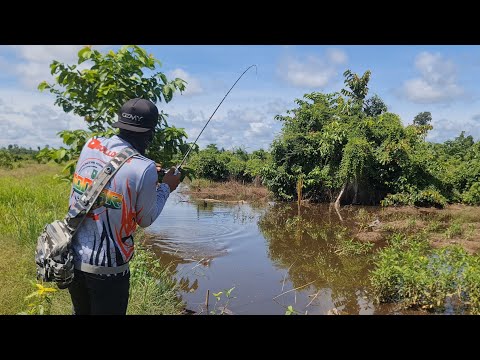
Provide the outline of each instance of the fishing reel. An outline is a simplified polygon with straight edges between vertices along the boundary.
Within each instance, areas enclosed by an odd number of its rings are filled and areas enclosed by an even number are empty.
[[[170,171],[170,168],[167,169],[163,168],[158,169],[158,167],[161,165],[157,164],[156,163],[157,167],[158,181],[161,182],[162,182],[163,178],[164,177],[166,173]],[[180,170],[182,170],[181,166],[178,165],[175,170],[174,175],[176,176],[180,174],[181,176],[181,180],[179,181],[183,181],[185,174],[181,173]]]

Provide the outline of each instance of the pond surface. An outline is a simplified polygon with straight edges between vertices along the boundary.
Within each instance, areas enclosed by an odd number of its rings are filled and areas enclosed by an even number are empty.
[[[339,220],[337,213],[325,204],[302,208],[302,216],[299,222],[297,204],[270,204],[258,209],[247,204],[215,203],[191,200],[177,191],[171,195],[160,217],[147,229],[153,249],[163,264],[171,264],[182,287],[181,295],[190,310],[205,314],[219,312],[226,303],[225,290],[235,287],[231,292],[232,297],[226,308],[235,314],[284,314],[289,305],[300,314],[325,314],[336,312],[351,314],[396,314],[401,313],[394,305],[375,305],[370,294],[367,275],[372,266],[371,255],[339,255],[338,242],[349,237],[348,228],[355,221],[342,212],[343,222]],[[210,291],[208,310],[204,307],[207,291]],[[211,294],[223,291],[219,301]]]

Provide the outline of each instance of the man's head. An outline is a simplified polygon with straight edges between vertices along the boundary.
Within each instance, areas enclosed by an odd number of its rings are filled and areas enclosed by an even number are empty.
[[[127,101],[120,109],[118,115],[118,121],[113,124],[112,126],[121,130],[119,136],[127,141],[144,156],[145,154],[145,150],[153,139],[155,128],[158,122],[158,110],[155,104],[148,100],[137,98]]]
[[[118,113],[118,121],[111,125],[114,127],[138,133],[144,133],[154,129],[158,122],[158,110],[155,104],[147,99],[136,98],[127,101],[120,109]]]

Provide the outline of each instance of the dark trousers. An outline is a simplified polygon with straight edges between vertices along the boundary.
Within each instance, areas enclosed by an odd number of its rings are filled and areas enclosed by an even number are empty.
[[[108,276],[88,273],[77,270],[75,270],[74,278],[68,289],[70,293],[73,305],[73,315],[125,315],[127,310],[129,291],[130,272],[113,276]]]

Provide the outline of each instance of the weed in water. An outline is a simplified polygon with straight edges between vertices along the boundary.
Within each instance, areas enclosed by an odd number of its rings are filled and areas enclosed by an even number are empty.
[[[465,250],[458,246],[450,246],[440,249],[431,249],[424,236],[407,236],[400,234],[395,234],[389,241],[389,246],[378,252],[375,261],[375,268],[371,273],[371,282],[377,298],[378,302],[400,302],[406,307],[416,307],[438,312],[444,312],[447,304],[457,312],[463,312],[480,313],[480,262],[478,256],[469,255]]]
[[[346,256],[366,254],[367,252],[371,250],[374,244],[369,242],[362,242],[351,239],[346,238],[338,241],[335,245],[335,253],[338,255],[348,255]]]
[[[235,287],[233,287],[228,290],[224,289],[224,290],[213,294],[216,300],[213,310],[210,311],[210,314],[214,315],[218,315],[231,314],[231,312],[228,308],[228,306],[231,301],[232,300],[236,298],[236,297],[231,294]],[[223,299],[223,303],[222,305],[222,301]]]

